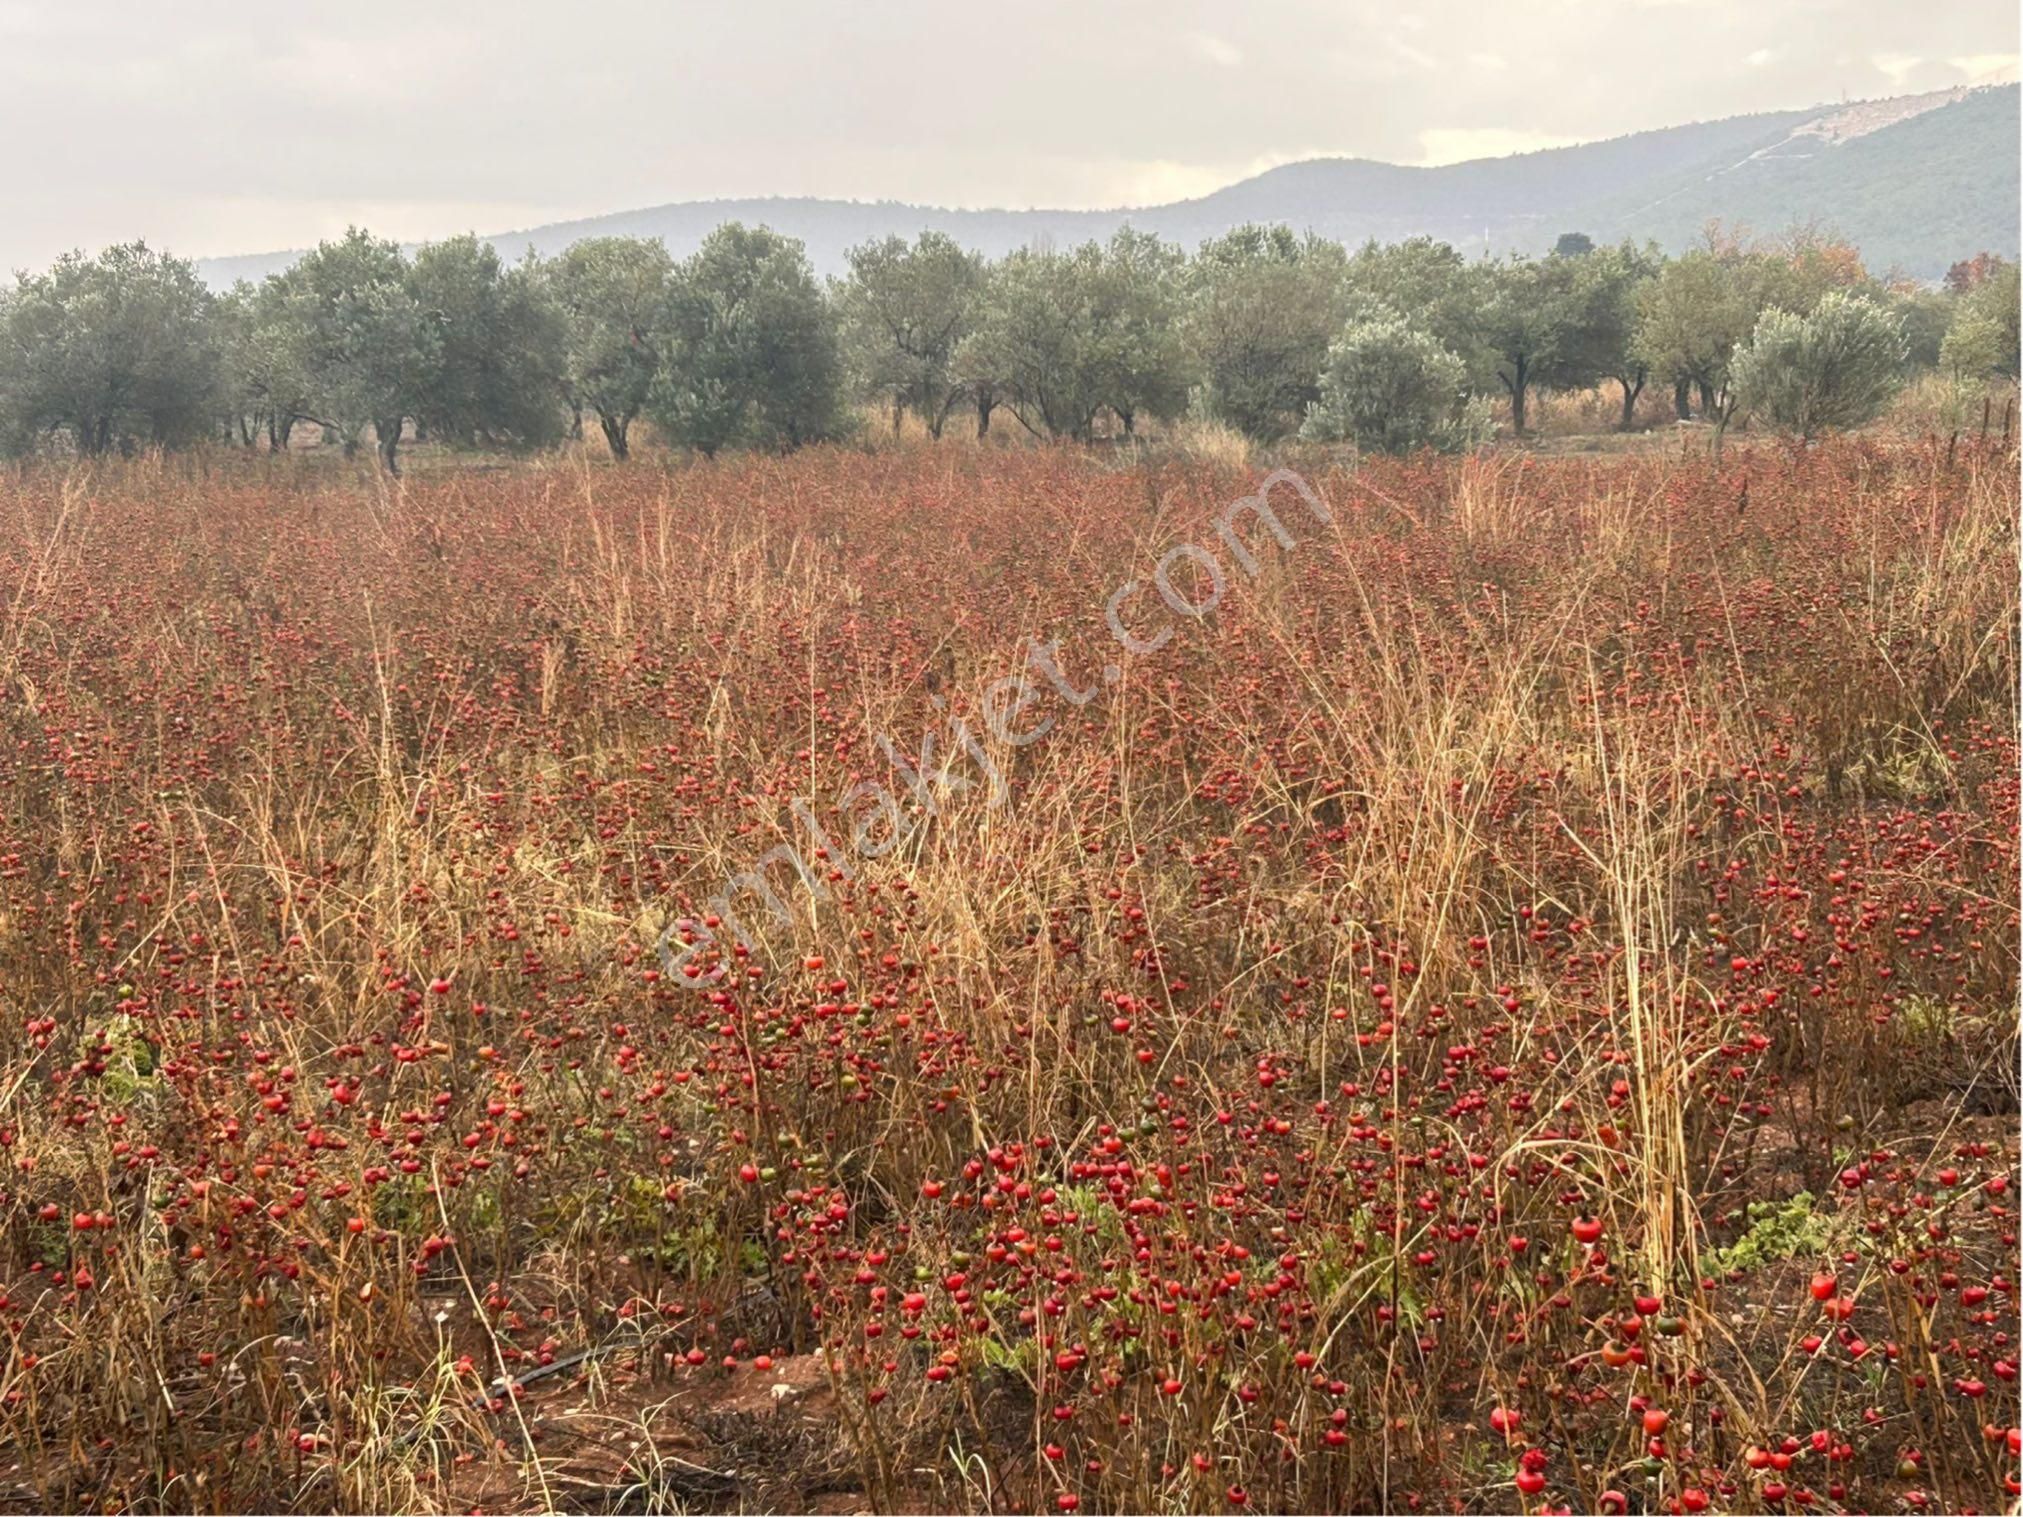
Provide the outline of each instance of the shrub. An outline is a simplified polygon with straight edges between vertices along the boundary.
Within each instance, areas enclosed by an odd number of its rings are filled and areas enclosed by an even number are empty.
[[[1781,309],[1766,311],[1734,362],[1735,387],[1741,408],[1764,418],[1780,430],[1808,441],[1826,431],[1860,426],[1878,416],[1902,386],[1906,344],[1901,321],[1866,297],[1838,291],[1825,295],[1808,315]]]
[[[1321,381],[1319,399],[1310,409],[1301,435],[1312,441],[1351,441],[1369,452],[1405,453],[1428,447],[1454,451],[1479,439],[1481,418],[1463,407],[1464,362],[1428,333],[1387,312],[1352,323],[1331,347]]]

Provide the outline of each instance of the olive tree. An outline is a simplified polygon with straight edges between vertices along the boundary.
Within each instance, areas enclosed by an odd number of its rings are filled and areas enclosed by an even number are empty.
[[[455,446],[534,447],[556,442],[563,434],[563,318],[546,285],[530,263],[508,268],[490,245],[469,234],[421,247],[413,260],[409,280],[425,321],[436,329],[416,394],[417,422],[432,435]]]
[[[1480,265],[1472,265],[1452,246],[1425,235],[1387,244],[1368,242],[1348,260],[1346,279],[1353,316],[1373,316],[1387,310],[1403,315],[1466,363],[1471,390],[1488,391],[1497,388],[1497,355],[1486,344],[1482,306],[1487,287]]]
[[[1451,449],[1475,440],[1468,423],[1466,364],[1430,334],[1394,312],[1383,311],[1351,323],[1331,346],[1319,385],[1319,398],[1309,412],[1300,436],[1311,441],[1349,441],[1370,452],[1405,453],[1428,447]]]
[[[270,278],[257,285],[242,279],[216,301],[215,310],[223,373],[222,407],[230,425],[248,447],[263,430],[271,453],[287,450],[295,423],[310,416],[306,331],[289,309],[290,291],[285,279]]]
[[[991,267],[980,318],[957,354],[958,373],[978,398],[980,436],[988,425],[984,402],[1009,409],[1028,431],[1056,438],[1086,438],[1103,403],[1102,377],[1091,339],[1087,308],[1094,255],[1086,248],[1071,254],[1027,248],[1015,250]]]
[[[664,319],[674,262],[658,239],[603,237],[578,241],[553,260],[539,266],[541,279],[559,314],[563,341],[562,372],[566,396],[576,415],[575,430],[580,434],[583,411],[594,413],[613,457],[622,460],[629,456],[630,428],[645,406],[660,365],[660,325]]]
[[[25,448],[41,437],[61,432],[81,455],[94,456],[139,445],[173,447],[193,442],[214,432],[224,393],[220,330],[214,319],[214,300],[188,263],[135,243],[110,247],[96,258],[68,253],[44,273],[26,276],[0,303],[0,428],[14,449]]]
[[[1142,415],[1168,421],[1186,412],[1193,373],[1181,330],[1186,259],[1180,249],[1152,234],[1125,227],[1090,257],[1082,259],[1088,359],[1095,371],[1095,389],[1130,436]]]
[[[1779,308],[1764,312],[1748,342],[1735,354],[1733,380],[1740,407],[1806,442],[1826,431],[1856,427],[1876,417],[1901,388],[1906,347],[1901,321],[1869,297],[1838,290],[1825,294],[1809,312],[1803,314]]]
[[[991,269],[977,326],[958,354],[958,373],[977,397],[981,436],[988,406],[1005,405],[1030,432],[1054,438],[1089,439],[1105,410],[1130,434],[1141,416],[1169,419],[1186,410],[1190,387],[1190,365],[1181,329],[1185,259],[1178,249],[1150,235],[1126,227],[1105,244],[1089,242],[1066,252],[1031,248],[1014,251]]]
[[[815,279],[800,241],[733,222],[715,229],[670,280],[664,317],[662,366],[647,397],[648,413],[665,439],[711,456],[733,445],[784,450],[840,436],[844,430],[843,367],[834,314]]]
[[[1319,396],[1320,376],[1332,340],[1341,330],[1350,310],[1346,286],[1347,254],[1338,243],[1312,236],[1299,237],[1283,226],[1245,225],[1203,244],[1191,264],[1184,334],[1200,376],[1202,406],[1210,415],[1257,439],[1268,440],[1293,431]]]
[[[406,421],[422,412],[428,375],[437,361],[441,338],[440,324],[429,319],[412,285],[407,262],[397,245],[352,227],[341,240],[322,243],[276,279],[278,283],[277,313],[295,346],[306,390],[305,411],[350,454],[371,428],[382,465],[398,474],[398,448]]]
[[[955,370],[955,354],[977,317],[985,274],[982,260],[940,232],[924,232],[910,245],[897,236],[851,248],[846,255],[850,273],[834,287],[842,347],[853,380],[862,394],[890,403],[895,436],[905,410],[913,411],[937,440],[963,392]]]
[[[1587,272],[1593,254],[1582,257],[1551,256],[1541,259],[1517,259],[1478,268],[1482,289],[1478,320],[1480,341],[1490,354],[1495,377],[1510,398],[1513,432],[1522,437],[1527,432],[1529,399],[1536,389],[1584,388],[1604,376],[1603,360],[1591,340],[1590,314],[1605,308],[1589,299],[1592,282]]]
[[[1634,423],[1636,404],[1647,383],[1650,367],[1634,342],[1641,292],[1657,274],[1661,260],[1654,249],[1640,249],[1627,241],[1618,246],[1596,249],[1579,255],[1574,281],[1575,325],[1569,341],[1570,368],[1575,375],[1614,382],[1620,389],[1619,430],[1628,431]]]
[[[1631,350],[1656,376],[1673,387],[1675,412],[1681,421],[1690,415],[1690,397],[1697,390],[1702,416],[1723,423],[1732,412],[1733,396],[1729,367],[1736,350],[1748,337],[1761,310],[1758,280],[1750,277],[1740,258],[1697,248],[1666,264],[1640,292]]]

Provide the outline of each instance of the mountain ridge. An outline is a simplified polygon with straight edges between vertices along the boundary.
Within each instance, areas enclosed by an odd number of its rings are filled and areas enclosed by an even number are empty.
[[[864,201],[804,196],[748,196],[677,202],[485,235],[503,256],[550,255],[585,236],[656,235],[681,257],[724,221],[762,222],[803,242],[818,273],[841,273],[845,248],[872,238],[938,230],[991,257],[1037,241],[1065,245],[1133,226],[1189,247],[1247,221],[1281,222],[1355,245],[1428,234],[1472,251],[1540,252],[1561,232],[1582,231],[1599,241],[1649,238],[1674,253],[1695,240],[1710,219],[1771,233],[1800,222],[1834,230],[1859,246],[1871,267],[1936,280],[1950,263],[1985,249],[2011,258],[2018,254],[2018,85],[1994,84],[1903,97],[1752,114],[1632,133],[1599,141],[1438,166],[1397,165],[1367,158],[1323,157],[1280,165],[1203,195],[1158,205],[1091,210],[942,208],[897,200]],[[301,255],[291,251],[196,260],[199,273],[216,287],[278,271]]]

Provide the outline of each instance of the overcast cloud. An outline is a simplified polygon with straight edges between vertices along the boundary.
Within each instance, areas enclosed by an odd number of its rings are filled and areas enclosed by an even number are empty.
[[[972,206],[1090,207],[1153,203],[1200,193],[1279,162],[1330,153],[1421,164],[1512,152],[1739,113],[1941,88],[2016,67],[2016,0],[1404,0],[1404,4],[1245,0],[1227,5],[1030,0],[1014,8],[869,0],[727,4],[360,1],[321,7],[194,0],[0,0],[0,127],[16,145],[0,231],[0,266],[40,265],[62,249],[138,237],[192,256],[300,247],[356,221],[403,240],[520,226],[677,200],[729,195],[803,194]]]

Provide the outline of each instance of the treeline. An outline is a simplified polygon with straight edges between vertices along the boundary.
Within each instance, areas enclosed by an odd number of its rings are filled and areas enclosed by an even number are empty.
[[[1512,430],[1526,433],[1539,393],[1612,389],[1627,429],[1648,386],[1668,393],[1673,414],[1725,426],[1745,412],[1803,437],[1870,420],[1912,372],[1935,371],[1962,403],[2018,369],[2018,269],[1985,254],[1956,266],[1938,291],[1874,278],[1850,246],[1808,233],[1757,244],[1718,234],[1679,258],[1568,234],[1549,257],[1475,260],[1428,238],[1356,250],[1279,227],[1243,226],[1190,254],[1132,229],[1074,249],[1029,248],[989,262],[934,232],[854,248],[845,278],[818,282],[797,241],[731,223],[679,262],[657,240],[600,238],[512,266],[471,235],[425,245],[414,256],[356,229],[260,284],[211,293],[189,263],[135,244],[66,257],[0,296],[0,451],[67,450],[86,455],[219,441],[280,451],[304,421],[349,452],[370,442],[391,470],[408,435],[463,448],[539,449],[598,428],[616,458],[627,458],[641,417],[663,443],[712,455],[729,448],[785,449],[848,435],[868,402],[897,430],[910,413],[937,439],[954,423],[984,435],[1000,417],[1038,436],[1080,440],[1195,414],[1264,441],[1300,436],[1387,451],[1468,447],[1491,434],[1491,401],[1507,401]]]

